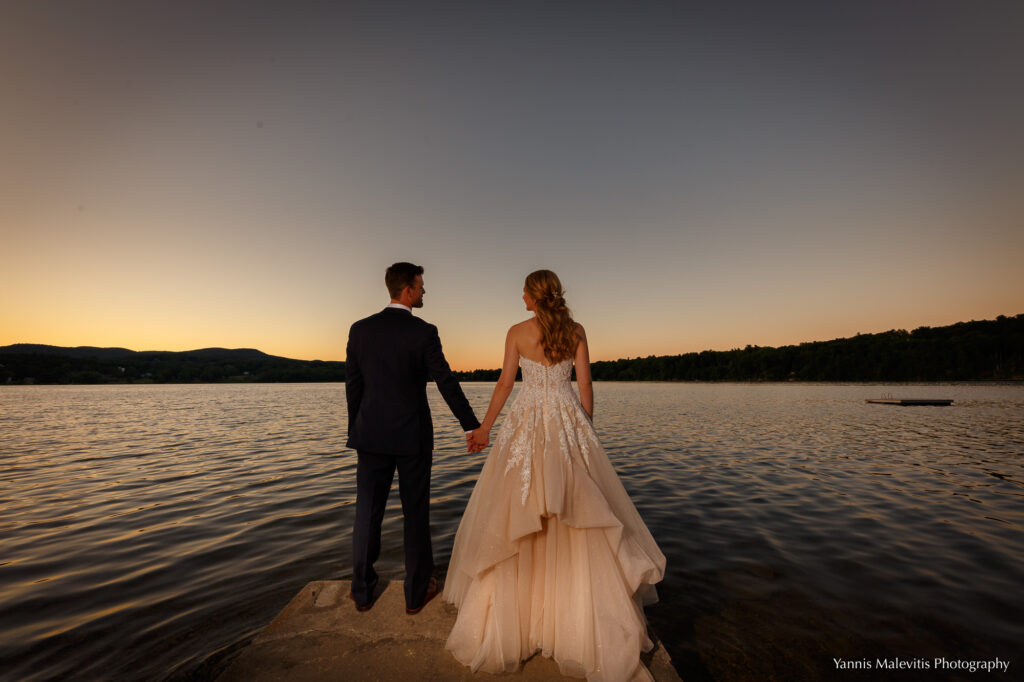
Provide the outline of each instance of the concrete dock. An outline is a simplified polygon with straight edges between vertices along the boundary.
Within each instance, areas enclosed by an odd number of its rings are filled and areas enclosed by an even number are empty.
[[[439,595],[414,616],[406,615],[402,581],[382,581],[377,589],[383,589],[371,610],[359,613],[348,598],[350,581],[317,581],[308,583],[218,678],[218,682],[249,682],[335,680],[378,682],[401,682],[510,679],[536,681],[566,680],[559,673],[556,663],[538,654],[524,662],[518,673],[500,676],[470,672],[443,647],[458,612]],[[681,682],[666,652],[652,633],[655,648],[641,658],[658,682]]]

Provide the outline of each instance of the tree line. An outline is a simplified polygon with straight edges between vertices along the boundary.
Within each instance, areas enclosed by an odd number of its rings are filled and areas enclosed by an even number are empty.
[[[896,330],[832,340],[777,347],[750,346],[726,351],[704,351],[677,355],[645,357],[593,362],[590,370],[594,381],[774,381],[870,382],[1024,380],[1024,313],[1012,317],[1000,316],[996,320],[963,322],[943,327],[920,327],[912,331]],[[462,380],[495,381],[500,373],[499,369],[457,373]]]

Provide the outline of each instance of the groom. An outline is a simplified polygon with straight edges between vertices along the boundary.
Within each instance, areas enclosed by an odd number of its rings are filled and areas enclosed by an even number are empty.
[[[422,266],[401,262],[388,267],[384,279],[392,301],[383,311],[352,324],[348,339],[346,365],[346,394],[348,410],[348,447],[357,450],[357,494],[355,526],[353,532],[353,575],[351,596],[360,612],[371,609],[378,577],[372,566],[380,554],[382,521],[394,474],[397,467],[404,522],[406,612],[415,615],[437,592],[429,527],[430,478],[433,443],[433,428],[426,390],[427,379],[432,379],[467,434],[467,444],[471,452],[480,450],[471,443],[468,433],[480,425],[443,353],[436,327],[412,315],[412,308],[422,307],[425,292]]]

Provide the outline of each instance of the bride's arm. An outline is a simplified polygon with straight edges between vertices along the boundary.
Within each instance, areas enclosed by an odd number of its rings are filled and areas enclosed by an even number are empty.
[[[581,405],[588,416],[592,421],[594,412],[594,405],[588,346],[585,331],[582,325],[577,324],[577,332],[579,339],[574,360],[577,385],[580,396]]]
[[[502,370],[492,395],[487,412],[479,428],[472,432],[472,439],[477,445],[484,446],[489,443],[489,433],[497,417],[514,387],[518,366],[519,355],[511,327],[506,337],[504,357]]]

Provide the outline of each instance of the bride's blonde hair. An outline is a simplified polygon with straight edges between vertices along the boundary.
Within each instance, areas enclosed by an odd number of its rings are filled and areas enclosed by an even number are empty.
[[[536,302],[536,317],[541,328],[542,336],[541,340],[545,357],[554,363],[560,362],[574,355],[579,341],[574,320],[564,298],[564,291],[557,275],[550,270],[542,269],[530,273],[525,279],[525,290]]]

